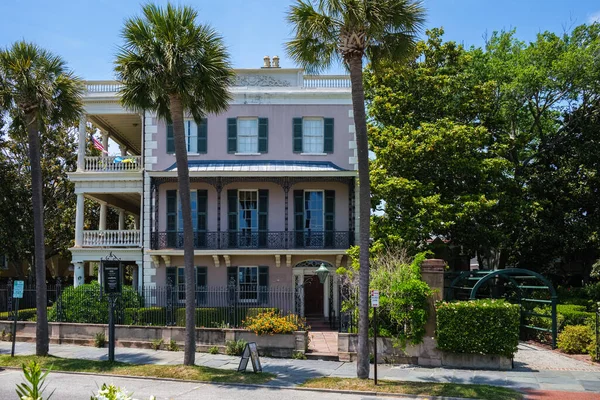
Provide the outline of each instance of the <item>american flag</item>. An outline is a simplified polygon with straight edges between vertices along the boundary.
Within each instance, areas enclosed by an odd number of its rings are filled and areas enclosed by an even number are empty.
[[[101,142],[92,135],[91,134],[91,138],[93,146],[93,147],[100,151],[104,153],[108,153],[104,147]]]

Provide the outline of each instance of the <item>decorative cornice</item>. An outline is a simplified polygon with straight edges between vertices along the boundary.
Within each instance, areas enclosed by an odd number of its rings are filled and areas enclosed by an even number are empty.
[[[267,75],[237,75],[235,81],[234,86],[249,86],[262,87],[266,86],[273,87],[289,87],[293,85],[288,81],[276,79],[271,76]]]

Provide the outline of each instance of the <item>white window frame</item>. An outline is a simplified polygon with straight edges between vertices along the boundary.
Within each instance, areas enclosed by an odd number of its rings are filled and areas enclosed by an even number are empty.
[[[237,141],[236,155],[260,155],[259,150],[259,117],[237,117],[237,138],[236,143]],[[244,151],[240,150],[240,144],[241,140],[239,139],[242,137],[250,138],[255,137],[256,139],[256,147],[250,151]],[[255,128],[256,126],[255,134],[251,135],[241,134],[240,123],[242,121],[255,121]]]
[[[327,155],[324,151],[325,140],[324,135],[324,117],[302,117],[302,155]],[[317,120],[321,122],[321,132],[320,136],[314,135],[307,135],[308,130],[306,129],[305,124],[306,121],[317,121]],[[321,141],[321,146],[320,151],[306,151],[305,140],[308,137],[312,137],[316,138],[320,137]]]
[[[186,144],[187,154],[198,154],[198,127],[194,119],[184,119],[184,133]],[[195,134],[191,135],[189,131],[193,129],[195,130]]]
[[[238,302],[246,303],[258,303],[259,297],[259,266],[238,266],[236,271],[237,275]],[[242,292],[241,288],[241,284],[240,273],[242,269],[254,269],[256,272],[256,297],[253,299],[242,299],[241,296]],[[252,291],[244,291],[244,293],[248,293]],[[251,285],[251,283],[247,285]]]

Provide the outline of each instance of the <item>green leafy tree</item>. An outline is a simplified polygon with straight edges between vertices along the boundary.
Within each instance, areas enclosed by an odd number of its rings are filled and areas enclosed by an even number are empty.
[[[198,123],[208,113],[217,113],[226,110],[230,97],[229,90],[234,74],[229,62],[229,56],[222,39],[210,26],[196,23],[197,12],[189,7],[177,7],[169,4],[164,8],[151,4],[143,6],[143,15],[126,20],[122,33],[125,42],[115,60],[117,77],[124,85],[120,92],[122,103],[127,107],[140,111],[154,111],[159,117],[173,124],[174,139],[180,199],[183,219],[186,306],[186,331],[184,365],[193,365],[195,357],[195,332],[194,319],[195,305],[194,252],[189,173],[184,127],[184,112],[189,112]]]
[[[0,109],[9,114],[12,120],[11,127],[16,131],[27,132],[30,162],[34,235],[37,316],[36,331],[36,355],[43,356],[48,355],[48,332],[45,257],[43,179],[40,158],[40,131],[48,131],[48,127],[59,125],[69,125],[76,121],[82,110],[82,102],[83,84],[67,67],[62,59],[33,44],[24,42],[17,42],[0,53],[1,84]]]
[[[314,72],[324,71],[335,63],[341,63],[349,70],[351,79],[353,111],[356,132],[359,184],[359,208],[360,230],[359,234],[360,260],[359,330],[357,376],[366,380],[369,376],[368,318],[370,219],[371,206],[367,125],[363,84],[363,60],[370,61],[375,68],[384,60],[402,61],[407,54],[411,52],[424,20],[424,10],[420,0],[297,0],[288,13],[288,20],[294,30],[294,38],[286,44],[288,52],[292,59],[309,71]]]

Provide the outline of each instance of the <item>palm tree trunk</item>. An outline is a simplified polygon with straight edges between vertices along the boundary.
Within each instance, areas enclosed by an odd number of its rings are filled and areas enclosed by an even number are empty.
[[[194,236],[191,211],[190,184],[186,142],[185,141],[184,118],[184,112],[180,97],[176,95],[170,95],[170,109],[173,125],[174,141],[177,167],[179,195],[180,197],[183,223],[184,247],[185,300],[186,329],[185,333],[184,356],[184,365],[194,365],[195,361],[196,342],[195,333],[195,285],[194,262]]]
[[[36,295],[36,356],[48,356],[49,348],[47,310],[47,294],[46,279],[45,256],[44,221],[43,208],[43,196],[42,189],[43,185],[40,158],[40,141],[38,129],[39,123],[35,111],[26,114],[25,119],[28,135],[32,182],[32,200],[34,235],[34,252]]]
[[[363,85],[362,57],[354,57],[349,60],[353,109],[357,144],[359,187],[359,244],[360,248],[359,259],[360,268],[359,273],[359,310],[357,364],[357,377],[363,379],[369,379],[370,366],[368,334],[369,324],[369,279],[370,213],[371,208],[368,145],[364,92]]]

